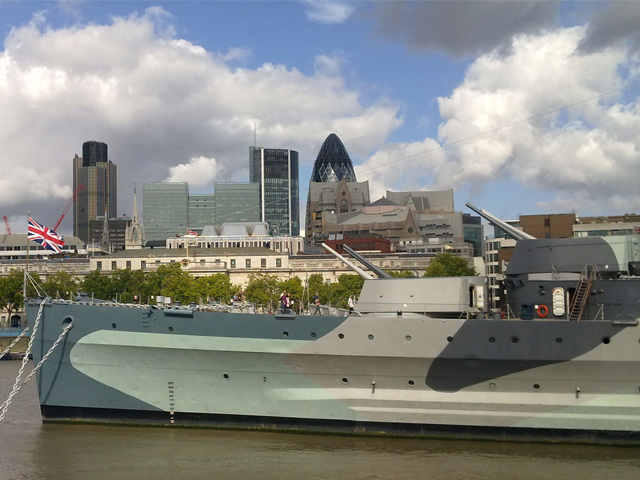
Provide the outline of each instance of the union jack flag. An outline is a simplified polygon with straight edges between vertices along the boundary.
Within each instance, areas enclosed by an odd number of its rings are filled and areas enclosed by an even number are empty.
[[[53,230],[41,225],[30,217],[28,218],[28,240],[33,240],[42,246],[46,249],[51,250],[57,253],[61,252],[64,242],[63,238]]]

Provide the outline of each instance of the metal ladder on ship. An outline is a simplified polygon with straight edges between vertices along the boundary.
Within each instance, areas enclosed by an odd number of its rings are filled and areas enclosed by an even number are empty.
[[[583,318],[586,307],[596,273],[596,268],[585,265],[582,270],[578,283],[570,308],[568,319],[571,321],[578,321]]]

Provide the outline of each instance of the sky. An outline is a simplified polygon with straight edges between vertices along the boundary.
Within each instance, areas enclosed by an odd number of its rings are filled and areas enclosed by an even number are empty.
[[[340,137],[352,159],[359,182],[369,180],[372,201],[391,191],[453,189],[456,209],[471,213],[464,205],[467,201],[504,219],[516,219],[519,215],[574,212],[579,216],[615,215],[640,211],[640,1],[310,1],[20,1],[0,0],[0,216],[7,216],[14,233],[25,233],[27,211],[39,222],[54,227],[73,193],[72,160],[88,139],[105,142],[118,169],[118,214],[131,216],[135,185],[140,209],[144,182],[187,181],[191,193],[213,193],[213,182],[247,182],[250,145],[299,151],[301,214],[304,210],[312,166],[324,139],[332,132]],[[71,234],[72,211],[68,212],[58,231]]]

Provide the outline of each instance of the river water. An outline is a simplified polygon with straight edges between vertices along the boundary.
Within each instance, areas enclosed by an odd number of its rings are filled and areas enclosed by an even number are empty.
[[[292,434],[204,429],[45,424],[41,422],[34,380],[23,387],[14,399],[0,428],[0,480],[35,479],[51,480],[152,479],[249,479],[264,480],[302,479],[306,480],[325,479],[367,480],[393,479],[548,480],[577,479],[584,480],[629,479],[640,478],[640,448],[458,441],[442,440],[369,438],[344,436]],[[0,401],[4,401],[10,392],[21,361],[0,361]],[[34,366],[29,362],[25,375]]]

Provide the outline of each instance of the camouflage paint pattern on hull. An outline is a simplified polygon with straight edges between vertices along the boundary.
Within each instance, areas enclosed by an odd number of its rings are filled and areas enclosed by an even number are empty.
[[[511,433],[526,438],[537,437],[640,440],[640,328],[634,324],[620,325],[604,321],[576,322],[556,321],[435,319],[420,315],[371,314],[347,317],[301,316],[293,317],[114,306],[47,303],[34,347],[34,361],[38,361],[70,320],[74,325],[66,339],[45,363],[37,381],[44,420],[101,421],[125,423],[188,424],[402,434],[500,437]],[[29,318],[36,318],[37,304],[28,306]]]

